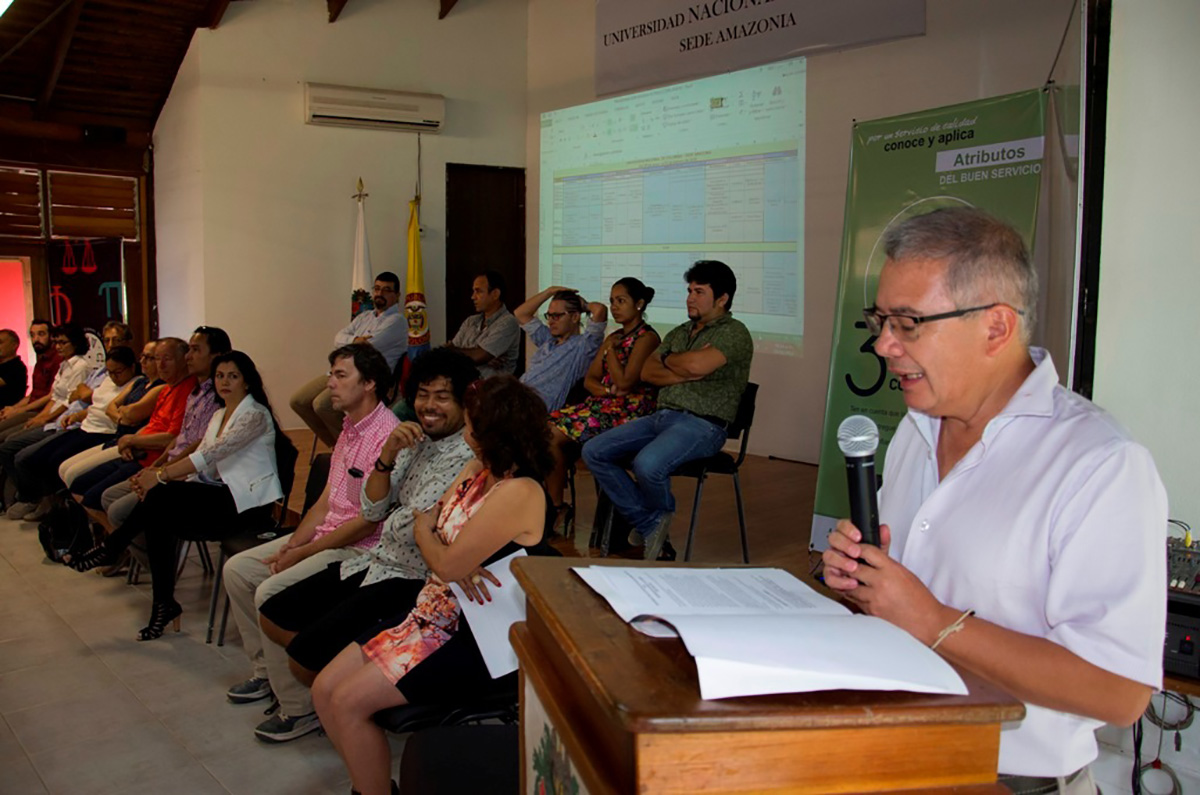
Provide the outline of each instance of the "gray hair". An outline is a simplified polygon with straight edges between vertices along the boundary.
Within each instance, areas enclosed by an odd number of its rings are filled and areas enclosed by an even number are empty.
[[[1038,280],[1025,242],[1012,226],[976,208],[955,207],[940,209],[908,219],[888,231],[883,240],[887,259],[898,262],[915,259],[946,260],[946,286],[958,309],[995,302],[1008,304],[1021,312],[1019,327],[1021,341],[1027,345],[1031,339],[1035,322],[1038,296]]]
[[[181,360],[185,357],[188,351],[188,344],[185,340],[175,337],[163,337],[157,340],[159,345],[168,344],[176,348],[176,354]]]

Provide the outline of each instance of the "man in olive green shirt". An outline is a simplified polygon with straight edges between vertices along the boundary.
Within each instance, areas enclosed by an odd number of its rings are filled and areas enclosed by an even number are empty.
[[[684,274],[688,285],[687,311],[690,320],[669,332],[655,353],[648,358],[641,371],[641,379],[660,388],[657,411],[596,436],[582,447],[582,456],[592,474],[618,511],[629,521],[644,544],[644,559],[656,561],[667,536],[676,505],[670,487],[670,473],[687,461],[708,457],[721,450],[748,380],[754,344],[745,326],[729,314],[737,279],[727,264],[713,260],[700,260]],[[625,471],[631,459],[635,480]]]

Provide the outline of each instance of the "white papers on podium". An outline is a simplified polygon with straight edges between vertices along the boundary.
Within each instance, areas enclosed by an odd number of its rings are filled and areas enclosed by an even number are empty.
[[[457,599],[470,626],[481,654],[493,680],[518,669],[518,660],[509,640],[509,630],[513,624],[526,619],[526,602],[524,593],[511,569],[511,562],[516,558],[527,555],[524,550],[519,550],[485,568],[501,581],[500,588],[484,580],[492,599],[482,604],[468,600],[463,590],[455,583],[449,584]]]
[[[702,699],[711,699],[764,694],[838,689],[887,690],[963,695],[968,691],[958,674],[941,657],[904,631],[881,619],[854,614],[781,569],[717,569],[602,567],[574,567],[575,572],[633,626],[653,636],[679,635],[696,661]]]

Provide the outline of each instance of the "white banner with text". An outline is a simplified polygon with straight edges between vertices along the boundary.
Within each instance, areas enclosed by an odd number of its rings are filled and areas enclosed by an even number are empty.
[[[596,0],[596,54],[595,89],[598,96],[725,72],[800,55],[806,55],[925,34],[925,0],[704,0]]]

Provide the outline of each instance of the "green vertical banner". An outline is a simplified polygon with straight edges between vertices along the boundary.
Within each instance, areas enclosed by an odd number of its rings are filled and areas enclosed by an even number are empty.
[[[848,415],[861,414],[874,419],[881,433],[875,464],[881,475],[885,449],[907,409],[898,384],[887,371],[885,361],[873,351],[875,339],[868,331],[861,311],[872,304],[884,256],[882,238],[890,228],[911,217],[949,206],[977,206],[1015,226],[1032,248],[1042,174],[1045,124],[1045,94],[1042,89],[854,124],[830,373],[810,543],[812,549],[823,549],[838,519],[849,515],[844,458],[836,442],[837,427]]]

